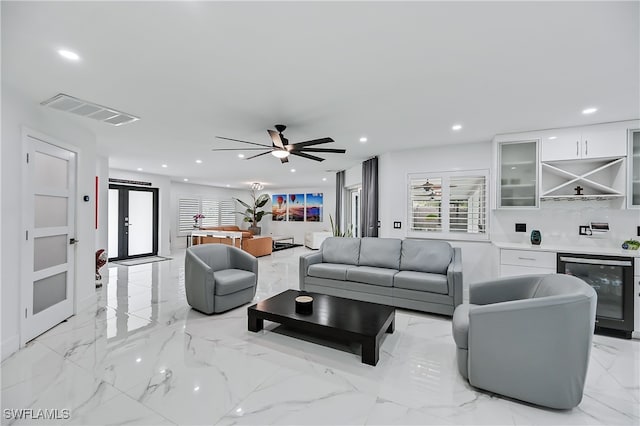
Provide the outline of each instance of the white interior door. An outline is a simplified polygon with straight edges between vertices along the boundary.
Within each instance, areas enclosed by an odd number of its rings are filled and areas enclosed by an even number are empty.
[[[75,255],[74,249],[75,234],[76,153],[69,151],[30,136],[26,136],[25,145],[25,163],[23,171],[23,204],[25,236],[22,255],[22,263],[21,304],[23,319],[21,326],[21,343],[25,343],[73,315]]]
[[[128,239],[128,256],[134,256],[153,252],[153,217],[154,213],[153,192],[129,190],[127,225]]]

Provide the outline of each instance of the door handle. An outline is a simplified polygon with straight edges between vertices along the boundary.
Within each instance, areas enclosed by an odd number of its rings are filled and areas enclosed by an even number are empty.
[[[588,156],[588,140],[585,140],[585,156]]]
[[[77,244],[80,241],[74,238],[70,238],[69,243],[71,245]]]
[[[580,156],[579,155],[579,141],[576,141],[576,157]]]

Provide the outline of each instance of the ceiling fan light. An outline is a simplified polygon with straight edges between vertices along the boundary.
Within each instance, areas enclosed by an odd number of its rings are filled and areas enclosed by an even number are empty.
[[[280,149],[274,149],[271,153],[274,157],[282,159],[288,157],[290,154],[290,152],[286,150]]]

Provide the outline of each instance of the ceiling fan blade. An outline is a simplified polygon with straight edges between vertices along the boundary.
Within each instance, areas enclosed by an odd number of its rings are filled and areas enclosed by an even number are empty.
[[[267,130],[273,142],[274,146],[275,146],[281,149],[284,149],[284,145],[281,139],[279,133],[273,130]]]
[[[244,143],[249,144],[271,148],[271,146],[264,144],[257,143],[246,141],[235,139],[224,137],[216,136],[216,138],[220,139],[227,140]]]
[[[315,145],[333,142],[335,141],[331,138],[327,137],[323,138],[306,141],[300,142],[291,145],[295,148],[296,147],[302,147]]]
[[[282,164],[287,163],[288,163],[288,159],[289,158],[285,157],[280,159]]]
[[[251,159],[264,155],[268,154],[272,151],[270,150],[267,151],[250,157],[248,157],[245,159],[247,160]]]
[[[222,149],[218,148],[215,148],[211,150],[214,151],[240,151],[255,150],[259,150],[270,149],[268,148],[226,148]]]
[[[320,148],[304,148],[297,150],[294,147],[294,151],[303,152],[316,152],[337,153],[346,153],[346,149],[340,149]]]
[[[291,151],[290,153],[293,155],[299,156],[305,158],[317,161],[323,161],[326,159],[315,156],[307,154],[297,151]]]

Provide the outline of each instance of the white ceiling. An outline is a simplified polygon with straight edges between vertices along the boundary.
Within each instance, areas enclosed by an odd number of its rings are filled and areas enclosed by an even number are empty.
[[[200,183],[245,187],[245,182],[260,181],[279,187],[319,186],[323,176],[332,184],[334,171],[353,166],[371,156],[394,150],[488,140],[498,133],[640,118],[639,2],[496,2],[410,2],[356,2],[352,3],[268,2],[73,2],[2,2],[2,84],[12,86],[36,104],[60,92],[139,116],[142,120],[126,126],[116,127],[52,110],[46,114],[65,114],[96,133],[100,152],[109,155],[111,167],[163,174]],[[327,147],[347,148],[347,155],[327,154],[322,164],[296,157],[286,166],[270,155],[247,161],[238,159],[235,153],[213,153],[210,148],[243,146],[214,139],[218,135],[269,144],[267,130],[277,123],[287,124],[290,143],[330,135],[336,142]],[[63,47],[77,52],[82,60],[73,64],[55,53]],[[598,113],[585,117],[580,111],[590,105],[599,108]],[[460,133],[450,130],[455,122],[464,126]],[[361,135],[370,138],[366,145],[358,142]]]

